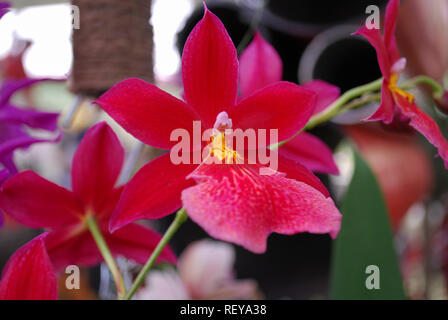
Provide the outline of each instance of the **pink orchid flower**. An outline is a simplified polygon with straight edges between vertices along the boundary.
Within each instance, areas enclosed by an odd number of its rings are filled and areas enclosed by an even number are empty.
[[[323,184],[307,169],[298,163],[279,155],[278,171],[271,175],[259,175],[261,164],[200,164],[173,164],[169,154],[165,154],[144,166],[131,180],[124,191],[111,222],[112,231],[137,219],[157,219],[165,216],[184,206],[190,218],[198,224],[213,237],[241,245],[254,252],[261,253],[265,251],[267,238],[270,233],[294,234],[300,232],[329,233],[335,238],[340,228],[341,216]],[[278,130],[278,141],[286,140],[304,127],[315,109],[315,94],[292,83],[277,82],[259,90],[237,103],[238,60],[235,48],[221,21],[205,8],[204,17],[195,27],[187,40],[182,57],[182,68],[185,102],[174,97],[153,85],[137,79],[128,79],[120,82],[99,98],[96,103],[102,108],[126,130],[144,143],[168,150],[177,143],[169,139],[174,129],[183,128],[192,135],[193,121],[200,120],[203,128],[228,128]],[[225,160],[242,156],[224,145],[223,150],[211,149],[209,156]],[[224,134],[220,131],[212,141],[220,141]]]
[[[428,141],[438,148],[438,152],[444,161],[448,169],[448,143],[445,139],[435,121],[425,113],[415,104],[413,95],[403,90],[397,86],[399,75],[405,69],[406,63],[406,59],[400,57],[395,38],[395,32],[400,0],[391,0],[388,4],[386,9],[385,30],[383,35],[375,28],[369,29],[365,26],[359,29],[355,34],[364,36],[376,50],[380,68],[384,78],[383,80],[381,94],[381,103],[378,109],[368,120],[380,120],[389,125],[394,119],[405,120],[409,122],[409,125],[426,137]]]
[[[109,233],[109,221],[124,187],[114,187],[122,167],[124,151],[116,135],[105,122],[96,125],[87,131],[74,156],[71,173],[73,191],[68,190],[49,181],[29,170],[21,172],[6,181],[0,190],[0,209],[17,221],[30,228],[46,228],[51,230],[45,238],[46,247],[54,267],[58,271],[67,265],[75,264],[88,266],[100,263],[103,259],[86,225],[85,220],[88,216],[93,216],[97,221],[105,239],[114,255],[122,255],[137,262],[144,264],[161,238],[157,233],[145,227],[135,224],[131,224],[113,233]],[[170,249],[166,247],[159,260],[175,263],[176,259]]]
[[[7,263],[3,271],[0,283],[0,300],[57,300],[57,279],[45,246],[45,238],[49,234],[45,233],[30,241],[21,248],[17,250]]]
[[[140,300],[175,300],[196,299],[200,300],[217,299],[255,299],[260,296],[256,282],[252,280],[236,280],[234,274],[233,267],[235,260],[235,249],[229,244],[205,239],[190,244],[184,251],[179,259],[177,272],[173,269],[157,270],[151,271],[146,279],[146,286],[136,293],[136,298]]]
[[[257,32],[256,32],[253,40],[245,50],[241,54],[239,66],[239,74],[240,96],[244,98],[268,85],[282,80],[282,75],[283,65],[280,57],[274,48]],[[310,170],[322,173],[338,174],[338,169],[334,161],[331,149],[327,147],[323,141],[311,134],[303,132],[285,143],[278,151],[282,155],[300,163]],[[314,80],[303,84],[304,87],[316,93],[317,98],[316,105],[313,115],[321,112],[339,97],[340,93],[339,88],[324,81],[320,80]]]

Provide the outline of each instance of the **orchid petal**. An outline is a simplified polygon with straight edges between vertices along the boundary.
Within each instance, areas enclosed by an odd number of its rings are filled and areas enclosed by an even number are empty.
[[[288,234],[293,234],[301,232],[322,233],[330,233],[332,237],[336,236],[340,228],[341,215],[330,198],[326,198],[323,194],[306,184],[295,180],[285,178],[283,174],[261,175],[258,172],[259,167],[246,165],[202,165],[190,175],[199,184],[182,191],[182,200],[190,218],[198,224],[211,236],[218,239],[238,244],[255,253],[263,253],[266,249],[266,243],[268,235],[273,232]]]
[[[361,35],[375,48],[377,55],[378,62],[382,73],[385,78],[390,78],[390,69],[393,63],[388,55],[385,44],[381,35],[380,30],[375,28],[369,29],[365,26],[364,26],[354,33],[354,35]]]
[[[29,135],[23,130],[22,126],[10,123],[3,123],[0,129],[0,158],[3,158],[5,156],[9,156],[17,149],[25,149],[35,143],[54,142],[58,142],[62,136],[62,131],[54,138],[36,138]]]
[[[393,64],[400,58],[395,37],[395,31],[398,18],[398,14],[400,2],[400,0],[391,0],[388,4],[386,10],[385,25],[384,38],[384,42],[388,53],[390,58],[390,63]]]
[[[72,192],[53,183],[39,176],[32,171],[28,170],[20,173],[8,179],[2,186],[0,194],[0,209],[17,221],[30,228],[56,228],[64,225],[78,222],[80,217],[81,211],[80,206]]]
[[[336,86],[321,80],[313,80],[303,84],[301,86],[307,89],[316,93],[316,106],[313,115],[317,114],[323,111],[339,98],[340,94],[340,89]]]
[[[333,154],[330,148],[322,141],[318,138],[308,133],[303,132],[291,140],[288,141],[279,148],[279,153],[288,158],[295,160],[303,165],[311,171],[334,174],[338,174],[338,169],[333,158]]]
[[[204,17],[195,27],[190,34],[186,42],[182,56],[182,71],[184,90],[186,100],[197,112],[208,128],[212,127],[218,114],[222,111],[227,111],[235,104],[237,95],[238,63],[236,50],[231,39],[221,21],[205,7]]]
[[[193,298],[200,299],[211,295],[222,287],[226,283],[230,282],[233,277],[233,267],[235,260],[235,249],[229,244],[207,239],[195,242],[187,247],[179,260],[178,267],[179,273],[190,294]]]
[[[367,119],[368,121],[381,120],[385,123],[388,124],[392,122],[394,118],[395,110],[395,102],[393,96],[391,92],[388,88],[388,82],[384,79],[382,83],[381,98],[381,102],[377,110]]]
[[[152,146],[164,149],[169,149],[176,143],[169,140],[173,130],[181,128],[191,130],[193,123],[198,117],[184,102],[165,92],[153,85],[142,80],[132,78],[121,81],[110,89],[96,100],[95,102],[119,124],[128,132],[141,141]]]
[[[192,298],[179,275],[172,267],[168,269],[160,270],[152,270],[147,276],[145,280],[145,286],[136,292],[135,296],[137,300],[188,300]]]
[[[89,129],[77,149],[73,158],[71,174],[73,191],[82,202],[86,208],[91,207],[96,212],[112,192],[122,167],[124,156],[124,151],[116,135],[110,127],[104,122],[102,122]]]
[[[62,79],[42,78],[38,78],[34,79],[24,78],[26,79],[14,80],[8,79],[3,82],[0,91],[0,108],[7,103],[14,93],[24,88],[26,88],[40,82],[47,81],[62,81]]]
[[[157,219],[172,213],[182,207],[180,196],[182,190],[194,184],[191,180],[186,180],[185,177],[195,169],[196,165],[180,164],[176,165],[172,163],[169,154],[164,154],[142,167],[126,185],[120,201],[112,218],[110,227],[112,231],[131,222],[141,219]]]
[[[14,105],[7,105],[0,109],[0,121],[15,122],[18,124],[24,124],[32,128],[40,129],[44,129],[49,131],[53,131],[57,129],[57,124],[59,113],[42,112],[37,110],[16,108]]]
[[[8,2],[0,2],[0,19],[9,11],[10,5]]]
[[[325,186],[311,171],[301,164],[294,159],[291,159],[280,154],[278,156],[278,172],[286,174],[287,178],[296,180],[304,183],[310,186],[319,191],[326,197],[330,197],[330,194]]]
[[[111,234],[104,232],[106,240],[110,248],[114,255],[118,255],[119,254],[140,264],[144,264],[149,258],[152,253],[161,239],[160,235],[149,228],[135,224],[129,224]],[[177,264],[177,259],[170,247],[166,246],[157,260],[157,262],[166,262],[174,264]],[[108,225],[103,228],[108,228]]]
[[[235,127],[243,130],[250,129],[258,130],[263,129],[269,130],[274,129],[278,129],[278,141],[286,140],[299,131],[304,127],[314,111],[316,95],[310,91],[292,83],[286,82],[277,82],[258,91],[254,94],[244,99],[236,106],[230,110],[229,115]],[[272,143],[268,142],[268,145]]]
[[[401,114],[410,119],[409,125],[418,131],[432,144],[438,149],[438,153],[444,161],[446,169],[448,169],[448,143],[447,141],[441,132],[436,122],[429,116],[418,107],[415,103],[411,103],[405,98],[404,98],[398,94],[394,95]]]
[[[283,68],[281,58],[272,46],[261,36],[259,32],[256,32],[253,40],[249,45],[242,53],[240,58],[239,71],[240,97],[244,98],[252,94],[256,91],[263,88],[268,85],[282,80],[282,74]]]
[[[54,266],[56,272],[62,271],[66,266],[71,265],[85,266],[88,267],[96,265],[103,260],[102,256],[92,236],[83,224],[79,222],[79,224],[60,228],[49,233],[45,241],[49,256]]]
[[[57,300],[57,279],[55,274],[49,257],[46,250],[44,240],[47,234],[44,233],[32,240],[21,248],[10,258],[4,271],[2,279],[0,283],[0,300]]]

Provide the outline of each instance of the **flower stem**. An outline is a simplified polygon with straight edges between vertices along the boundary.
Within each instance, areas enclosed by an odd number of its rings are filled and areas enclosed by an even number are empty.
[[[342,95],[327,108],[323,111],[315,115],[310,119],[305,128],[307,130],[311,129],[320,124],[329,120],[338,114],[341,110],[343,106],[351,100],[364,94],[368,92],[378,91],[381,87],[383,78],[381,78],[374,81],[364,85],[357,87],[351,89],[347,91]]]
[[[121,274],[109,248],[98,226],[97,222],[93,216],[90,215],[86,217],[85,222],[93,237],[104,259],[110,270],[117,288],[118,298],[120,298],[126,294],[126,290],[124,282]]]
[[[167,230],[151,255],[147,261],[138,275],[132,286],[126,295],[123,299],[130,300],[143,282],[146,276],[165,247],[179,228],[188,218],[188,216],[184,208],[181,208],[176,214],[175,218]]]
[[[401,86],[399,86],[403,89],[411,89],[417,85],[420,84],[425,84],[429,86],[432,89],[434,98],[438,98],[442,96],[444,92],[444,90],[441,84],[440,85],[437,81],[427,76],[421,75],[416,77],[415,77],[403,82]]]

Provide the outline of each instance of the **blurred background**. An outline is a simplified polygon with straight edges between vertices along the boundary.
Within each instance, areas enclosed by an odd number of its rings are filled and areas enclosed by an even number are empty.
[[[89,102],[115,83],[127,77],[136,76],[152,82],[176,95],[181,94],[180,60],[183,46],[189,33],[203,15],[202,0],[129,0],[124,4],[118,0],[80,0],[71,2],[59,0],[12,0],[12,9],[0,22],[0,54],[2,79],[18,75],[13,73],[22,67],[25,77],[65,78],[68,82],[48,82],[37,85],[25,96],[14,97],[19,103],[29,98],[40,109],[61,112],[60,122],[64,127],[64,137],[59,144],[38,144],[25,151],[16,152],[15,157],[21,169],[32,168],[48,179],[67,186],[70,180],[68,174],[73,153],[85,130],[94,123],[105,119],[113,126],[126,148],[129,166],[122,179],[161,153],[156,149],[141,145]],[[448,299],[448,176],[440,159],[433,157],[434,151],[425,141],[407,129],[398,126],[356,125],[369,112],[367,108],[338,118],[312,131],[334,149],[341,173],[339,177],[320,176],[335,197],[339,200],[350,180],[352,160],[336,147],[345,138],[351,139],[372,168],[379,182],[387,203],[407,293],[413,299]],[[239,52],[248,45],[256,28],[277,50],[283,60],[283,79],[300,84],[313,79],[322,79],[340,87],[342,92],[381,77],[374,50],[365,40],[349,35],[365,23],[367,6],[376,5],[384,12],[386,0],[348,0],[344,1],[318,0],[257,0],[213,1],[206,1],[208,8],[222,20]],[[236,277],[258,281],[261,296],[276,299],[328,299],[329,273],[332,242],[329,236],[303,234],[287,237],[274,235],[269,238],[267,254],[256,255],[236,246]],[[400,51],[408,60],[408,77],[419,74],[426,74],[441,82],[447,79],[448,61],[448,0],[402,0],[397,35]],[[5,227],[0,230],[0,267],[13,252],[36,234],[7,219]],[[100,298],[108,298],[108,269],[99,267],[85,272],[85,281],[94,289],[75,293],[62,291],[61,298],[95,298],[100,288]],[[208,236],[192,222],[188,222],[174,238],[172,246],[178,254],[192,241]],[[414,92],[420,105],[439,122],[443,132],[447,132],[447,118],[422,91]],[[80,29],[73,29],[72,3],[80,8]],[[173,218],[169,217],[152,224],[163,231]],[[129,263],[123,260],[120,267],[132,269]],[[444,83],[448,90],[448,78]]]

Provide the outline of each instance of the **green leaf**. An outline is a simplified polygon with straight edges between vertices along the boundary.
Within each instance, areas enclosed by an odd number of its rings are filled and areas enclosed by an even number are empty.
[[[351,183],[341,204],[341,211],[343,216],[341,230],[334,244],[331,275],[331,299],[361,299],[365,300],[384,299],[405,299],[405,295],[393,240],[393,236],[385,203],[379,186],[373,173],[361,156],[354,151],[355,168]],[[368,290],[366,283],[375,284],[374,278],[378,273],[379,289],[372,288]],[[372,271],[367,272],[366,268],[372,265],[378,267],[379,273]]]

